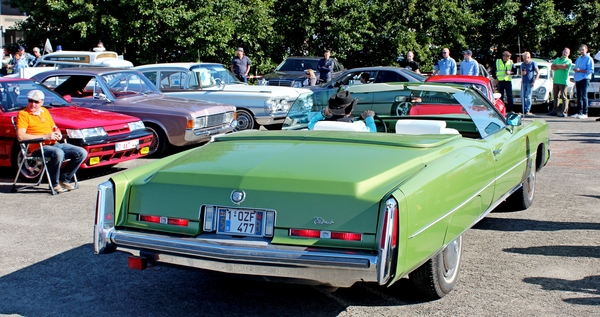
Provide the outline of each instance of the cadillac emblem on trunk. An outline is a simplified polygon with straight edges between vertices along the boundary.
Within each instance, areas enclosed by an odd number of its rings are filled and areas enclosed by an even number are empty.
[[[233,190],[230,196],[232,203],[239,205],[245,200],[246,196],[245,192],[243,190],[239,190],[235,189],[237,190]]]

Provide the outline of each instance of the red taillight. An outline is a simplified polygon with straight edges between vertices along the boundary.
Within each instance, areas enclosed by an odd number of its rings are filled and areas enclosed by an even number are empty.
[[[347,240],[352,241],[361,241],[362,239],[362,235],[358,233],[337,232],[332,232],[331,235],[331,239]]]
[[[292,236],[296,236],[310,238],[320,238],[320,230],[299,229],[291,229],[290,235]]]
[[[399,222],[398,213],[398,209],[397,205],[396,205],[392,212],[393,212],[394,216],[393,217],[393,226],[392,239],[391,244],[392,248],[395,248],[397,246],[398,236],[398,226]]]
[[[158,216],[140,215],[139,218],[140,221],[156,223],[160,223],[160,217]]]
[[[334,232],[321,230],[307,229],[290,229],[290,236],[294,236],[308,238],[333,239],[339,240],[354,241],[362,241],[362,233],[342,232]]]
[[[166,224],[179,226],[183,226],[187,227],[189,223],[190,222],[186,219],[172,218],[156,216],[146,215],[139,215],[139,221],[154,223]]]
[[[384,215],[384,220],[383,225],[382,232],[380,240],[380,249],[384,249],[385,245],[386,238],[387,234],[387,225],[388,213],[387,208]]]
[[[181,226],[188,226],[188,220],[186,219],[168,219],[168,224],[172,225]]]

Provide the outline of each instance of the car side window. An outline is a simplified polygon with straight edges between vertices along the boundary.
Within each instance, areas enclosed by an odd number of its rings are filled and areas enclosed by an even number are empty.
[[[143,75],[149,79],[152,83],[156,85],[157,81],[157,72],[155,71],[148,71],[146,72],[142,72]]]
[[[375,79],[375,83],[399,82],[408,82],[409,80],[405,77],[395,72],[385,71],[380,71]]]

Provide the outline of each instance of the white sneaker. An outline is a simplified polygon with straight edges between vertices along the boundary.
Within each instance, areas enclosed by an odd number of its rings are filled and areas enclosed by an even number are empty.
[[[572,118],[579,118],[579,114],[575,114],[573,115],[569,116]]]
[[[588,118],[588,115],[586,114],[581,114],[576,118],[580,119],[584,119]]]

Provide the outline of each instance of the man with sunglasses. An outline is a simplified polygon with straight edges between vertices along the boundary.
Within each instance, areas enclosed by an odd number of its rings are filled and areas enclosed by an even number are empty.
[[[439,60],[437,69],[434,73],[433,75],[456,75],[457,73],[457,67],[456,62],[451,56],[450,58],[449,48],[443,48],[442,53],[442,59]]]
[[[74,190],[74,186],[70,184],[71,180],[81,165],[87,159],[87,152],[82,148],[66,143],[59,142],[62,138],[62,134],[54,122],[51,115],[48,110],[42,107],[45,97],[42,91],[38,90],[31,90],[27,95],[28,102],[26,108],[20,111],[17,118],[17,139],[20,141],[42,138],[45,157],[49,159],[47,166],[54,189],[57,193]],[[34,143],[30,145],[29,149],[34,156],[40,151],[39,145]],[[60,168],[65,160],[69,160],[61,171]]]

